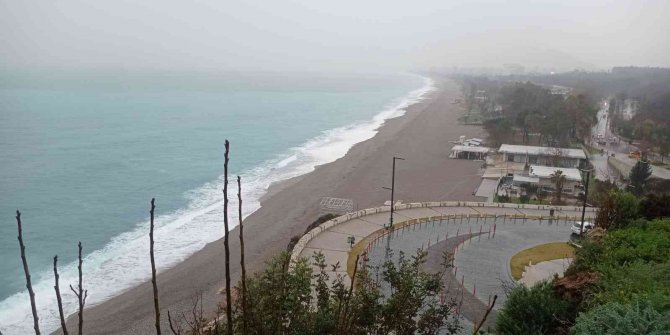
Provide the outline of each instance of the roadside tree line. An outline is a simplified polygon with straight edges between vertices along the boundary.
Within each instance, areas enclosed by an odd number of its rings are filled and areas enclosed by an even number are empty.
[[[491,79],[483,77],[464,77],[459,79],[463,88],[467,106],[478,103],[478,97],[485,100],[490,108],[484,109],[484,120],[483,125],[489,134],[493,146],[505,143],[561,147],[568,147],[575,142],[580,142],[591,135],[591,129],[597,122],[597,107],[595,101],[596,97],[587,92],[566,90],[558,92],[552,91],[549,87],[536,84],[529,81],[521,82],[507,81],[503,79]]]

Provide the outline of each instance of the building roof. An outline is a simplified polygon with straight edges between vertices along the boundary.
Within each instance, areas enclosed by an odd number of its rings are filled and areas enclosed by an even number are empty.
[[[582,159],[586,159],[586,155],[582,149],[564,148],[530,146],[516,145],[502,144],[498,152],[502,153],[523,154],[543,156],[549,156],[560,155],[561,157],[565,157]]]
[[[527,176],[518,174],[514,174],[513,178],[513,182],[524,183],[531,183],[536,184],[534,183],[539,183],[539,177],[531,176]]]
[[[579,169],[573,168],[568,168],[552,167],[536,165],[531,165],[529,168],[529,175],[541,178],[551,178],[551,176],[556,171],[560,169],[565,176],[567,180],[578,181],[582,181],[581,173],[580,173]]]
[[[487,147],[474,146],[454,145],[451,150],[453,151],[466,152],[487,153],[492,149]]]

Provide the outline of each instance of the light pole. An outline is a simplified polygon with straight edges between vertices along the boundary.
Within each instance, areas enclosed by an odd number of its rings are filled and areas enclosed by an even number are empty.
[[[580,231],[580,236],[582,236],[584,227],[585,214],[586,202],[588,195],[588,190],[590,178],[590,174],[591,170],[590,169],[588,170],[581,170],[582,172],[586,172],[585,191],[583,202]]]
[[[394,197],[395,175],[395,170],[396,160],[404,160],[404,158],[394,156],[392,164],[392,181],[391,188],[385,187],[384,188],[391,191],[391,201],[390,216],[388,225],[384,225],[387,231],[388,236],[387,237],[386,254],[386,258],[388,258],[390,249],[390,238],[393,228],[394,201]]]

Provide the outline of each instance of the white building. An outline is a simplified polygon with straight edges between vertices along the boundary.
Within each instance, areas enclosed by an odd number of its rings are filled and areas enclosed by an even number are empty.
[[[581,165],[586,163],[587,157],[582,149],[564,148],[529,146],[503,144],[497,152],[503,156],[503,161],[521,163],[525,163],[531,165],[535,165],[552,166],[566,168],[577,168]]]
[[[531,165],[527,175],[521,174],[515,174],[513,178],[513,186],[518,187],[524,184],[536,185],[537,187],[546,191],[555,191],[555,187],[554,183],[551,179],[555,172],[560,170],[565,177],[565,181],[563,189],[563,193],[574,196],[576,196],[583,190],[582,177],[579,169],[573,168],[565,168]]]

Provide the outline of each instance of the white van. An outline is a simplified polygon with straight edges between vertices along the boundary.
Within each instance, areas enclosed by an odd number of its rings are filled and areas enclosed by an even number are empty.
[[[581,227],[581,222],[576,222],[571,226],[571,230],[573,234],[580,235]],[[585,233],[594,228],[595,227],[594,224],[585,221],[584,224],[583,232]]]

